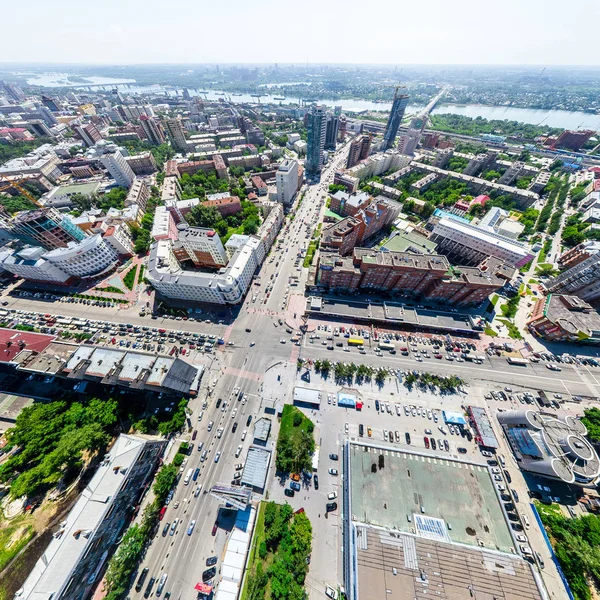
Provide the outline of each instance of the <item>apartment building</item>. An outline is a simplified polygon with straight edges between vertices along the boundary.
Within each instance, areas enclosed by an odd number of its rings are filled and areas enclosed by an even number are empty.
[[[591,304],[597,305],[600,301],[600,252],[595,252],[582,261],[575,264],[556,277],[549,280],[545,285],[548,292],[553,294],[576,295],[581,299]]]
[[[132,184],[136,176],[116,144],[111,143],[101,140],[87,154],[88,159],[97,160],[101,163],[118,185],[128,189]]]
[[[154,157],[151,152],[147,152],[129,156],[124,158],[136,176],[152,174],[158,170]]]
[[[195,227],[191,227],[184,223],[180,223],[177,227],[178,231],[178,240],[192,262],[198,267],[219,268],[226,265],[228,261],[227,254],[218,234],[214,229]]]
[[[333,185],[343,185],[346,189],[349,194],[355,193],[358,189],[360,181],[357,177],[352,176],[344,172],[336,172],[334,175]]]
[[[167,135],[171,143],[176,150],[181,152],[186,153],[188,149],[187,142],[185,135],[185,129],[180,118],[169,118],[164,121],[164,127]]]
[[[227,192],[221,192],[223,193],[208,194],[206,200],[201,203],[205,206],[210,206],[216,208],[223,217],[241,212],[242,210],[241,202],[238,196],[232,196]]]
[[[566,251],[560,256],[559,261],[561,268],[568,269],[577,265],[600,251],[600,241],[587,240]]]
[[[351,257],[340,256],[336,251],[321,251],[317,267],[315,284],[323,289],[345,293],[359,291],[376,293],[407,294],[439,302],[460,305],[477,305],[505,284],[505,279],[497,274],[505,268],[501,265],[484,265],[475,268],[467,267],[452,267],[444,256],[415,254],[406,252],[381,252],[366,248],[355,248]]]
[[[351,141],[347,159],[346,168],[350,168],[353,167],[361,161],[367,159],[370,153],[372,137],[371,134],[360,134]]]
[[[132,184],[124,203],[125,207],[136,205],[144,212],[146,211],[147,205],[151,192],[149,185],[142,179],[136,177]]]
[[[287,205],[291,204],[298,190],[298,162],[294,159],[289,159],[282,161],[276,173],[277,201],[287,206]]]
[[[329,207],[331,211],[343,217],[352,216],[356,216],[359,211],[367,206],[371,202],[372,198],[367,192],[356,192],[350,194],[342,191],[338,191],[330,196],[330,205]]]
[[[493,256],[508,264],[518,268],[533,260],[533,255],[528,249],[526,245],[484,229],[449,218],[444,217],[439,220],[434,227],[431,237],[432,241],[438,244],[438,251],[446,256],[454,263],[473,265],[479,264],[489,256]]]
[[[167,442],[161,439],[121,434],[104,458],[72,509],[63,521],[21,588],[19,595],[23,600],[33,600],[39,598],[88,598],[98,583],[110,558],[133,515],[132,508],[138,505],[147,486],[151,483],[154,472]]]

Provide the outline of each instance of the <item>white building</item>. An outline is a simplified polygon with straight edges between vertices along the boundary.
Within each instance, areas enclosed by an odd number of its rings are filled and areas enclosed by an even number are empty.
[[[139,503],[147,485],[151,483],[153,474],[167,441],[148,437],[121,434],[99,465],[93,477],[82,492],[69,514],[65,516],[57,532],[50,538],[50,542],[28,576],[17,596],[23,600],[39,600],[53,598],[90,598],[103,572],[105,566],[132,517],[131,508]]]
[[[131,205],[135,205],[139,206],[141,210],[145,212],[148,200],[151,194],[149,185],[142,179],[136,177],[132,184],[123,206],[127,207]]]
[[[412,158],[392,150],[382,153],[373,155],[351,168],[345,171],[345,174],[358,178],[360,180],[373,176],[377,176],[392,170],[396,170],[407,166],[411,163]]]
[[[189,227],[186,223],[181,223],[177,226],[178,232],[178,239],[182,246],[194,263],[209,266],[226,266],[228,259],[227,254],[218,234],[214,229],[195,227]]]
[[[294,159],[287,159],[281,163],[276,173],[277,201],[285,205],[290,205],[296,194],[298,187],[298,162]]]
[[[70,242],[66,248],[58,248],[44,254],[44,258],[61,270],[70,275],[79,278],[84,278],[96,276],[114,266],[118,261],[118,255],[114,248],[102,238],[101,234],[95,234],[78,243]]]
[[[43,195],[39,202],[42,206],[49,207],[68,207],[72,206],[71,196],[78,194],[88,197],[98,192],[101,186],[100,182],[96,181],[92,182],[59,186],[55,187],[49,192]]]
[[[177,229],[171,213],[166,206],[157,206],[155,210],[153,224],[151,232],[151,237],[155,240],[168,239],[166,238],[176,239],[177,235]]]
[[[6,251],[0,253],[0,268],[17,276],[28,280],[52,283],[63,283],[70,279],[70,275],[43,258],[46,250],[40,247],[28,247],[18,252]]]
[[[479,264],[489,256],[493,256],[512,266],[520,267],[528,263],[533,257],[526,245],[484,229],[449,218],[443,218],[435,225],[430,239],[437,244],[437,251],[447,256],[453,262],[467,266]]]
[[[130,234],[129,227],[123,223],[112,223],[105,220],[98,227],[90,229],[92,232],[101,234],[104,240],[121,256],[131,256],[134,252],[134,244]]]
[[[111,176],[120,187],[130,188],[135,178],[135,174],[127,162],[116,144],[107,142],[102,140],[93,147],[88,154],[88,158],[98,159],[107,170]]]

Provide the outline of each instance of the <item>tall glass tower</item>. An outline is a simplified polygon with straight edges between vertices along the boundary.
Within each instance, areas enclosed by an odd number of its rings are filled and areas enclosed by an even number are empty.
[[[313,175],[320,174],[323,163],[323,152],[325,144],[327,122],[325,108],[322,106],[313,105],[308,113],[307,136],[307,155],[305,165],[307,173]]]
[[[386,126],[384,137],[384,150],[390,149],[393,145],[401,122],[407,106],[409,96],[405,94],[400,93],[400,87],[397,87],[395,91],[393,102],[389,117]]]

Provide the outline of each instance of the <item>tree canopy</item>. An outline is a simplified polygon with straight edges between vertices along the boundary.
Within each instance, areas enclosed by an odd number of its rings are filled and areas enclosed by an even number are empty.
[[[11,497],[31,496],[58,483],[62,478],[83,465],[83,452],[96,452],[110,441],[108,431],[117,419],[117,401],[93,399],[86,403],[58,401],[46,403],[37,403],[24,409],[17,418],[15,425],[6,432],[7,448],[15,450],[7,461],[0,466],[0,481],[10,484]]]

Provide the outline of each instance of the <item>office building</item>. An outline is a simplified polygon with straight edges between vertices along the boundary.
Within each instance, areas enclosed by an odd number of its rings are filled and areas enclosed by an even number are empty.
[[[26,98],[24,93],[18,85],[5,82],[0,80],[0,92],[5,93],[6,97],[16,102],[22,102]]]
[[[154,156],[151,152],[147,152],[125,157],[127,163],[136,176],[141,175],[149,175],[156,172],[158,170]]]
[[[557,276],[549,280],[545,285],[549,293],[557,294],[574,295],[591,304],[596,305],[600,303],[600,252],[595,252],[587,258],[575,264]]]
[[[333,183],[335,185],[343,185],[348,193],[353,193],[357,191],[360,182],[359,178],[353,176],[345,172],[338,172],[335,171]]]
[[[499,207],[492,207],[484,216],[477,225],[478,228],[488,231],[496,233],[501,236],[516,240],[525,228],[523,224],[516,220],[510,218],[509,212]],[[458,202],[453,206],[457,207]],[[468,204],[465,210],[468,210]]]
[[[326,134],[324,148],[327,150],[335,150],[338,136],[339,122],[339,116],[328,114],[326,122]]]
[[[109,559],[134,514],[132,510],[140,501],[147,487],[151,484],[153,475],[166,444],[166,440],[121,434],[104,458],[72,509],[62,522],[23,585],[18,596],[24,600],[33,600],[42,598],[67,599],[77,598],[84,599],[89,598],[100,580]]]
[[[370,152],[372,135],[368,134],[360,134],[354,138],[350,144],[346,167],[351,168],[361,161],[367,159]]]
[[[592,130],[588,130],[574,131],[566,130],[561,133],[552,146],[554,148],[569,149],[567,150],[579,151],[589,140],[596,133]]]
[[[361,209],[366,207],[371,202],[372,198],[367,192],[358,192],[350,194],[342,191],[338,191],[331,195],[330,196],[330,205],[329,207],[331,211],[343,217],[351,216],[355,216]]]
[[[307,115],[308,120],[307,127],[307,143],[305,168],[308,175],[319,175],[322,169],[323,163],[323,153],[325,145],[327,122],[325,108],[322,106],[312,105]]]
[[[477,267],[467,267],[453,268],[444,256],[417,254],[410,252],[382,252],[367,248],[355,248],[351,256],[342,256],[336,251],[321,250],[317,267],[315,285],[324,290],[345,293],[361,291],[371,293],[408,294],[442,303],[461,305],[477,305],[504,285],[505,279],[502,275],[506,268],[499,262],[489,262]]]
[[[195,227],[191,227],[184,223],[180,223],[177,227],[179,244],[196,267],[220,268],[226,265],[228,261],[227,254],[218,234],[214,229]],[[181,261],[180,257],[177,258]]]
[[[54,112],[60,112],[61,110],[60,106],[56,100],[48,96],[44,95],[41,96],[41,101],[43,105],[51,111]]]
[[[111,270],[118,262],[118,255],[116,250],[97,233],[79,242],[71,242],[65,247],[55,249],[44,254],[44,258],[62,271],[75,278],[83,278],[96,277]]]
[[[102,140],[95,145],[87,154],[88,159],[97,160],[104,166],[111,176],[119,186],[129,189],[135,179],[135,175],[125,158],[116,144]]]
[[[397,87],[395,91],[392,105],[384,133],[384,150],[388,150],[392,148],[395,142],[396,136],[403,117],[408,103],[409,96],[400,92],[401,87]]]
[[[83,231],[76,226],[68,215],[61,213],[54,208],[24,212],[16,215],[6,225],[9,232],[15,237],[28,244],[35,246],[41,246],[48,250],[65,247],[71,242],[81,241],[86,237]]]
[[[530,331],[539,337],[549,341],[568,342],[596,344],[600,344],[600,314],[590,305],[576,296],[572,296],[556,294],[550,294],[538,299],[527,324]]]
[[[98,142],[103,139],[101,134],[93,123],[88,123],[84,125],[77,125],[73,128],[77,134],[85,144],[88,147],[93,147]]]
[[[280,165],[276,173],[277,201],[287,206],[291,204],[298,190],[298,162],[294,159],[285,159]]]
[[[165,129],[168,137],[173,147],[178,151],[185,153],[187,152],[187,144],[184,127],[180,118],[170,118],[165,120]]]
[[[145,115],[141,115],[139,120],[142,128],[147,139],[155,145],[159,145],[165,142],[165,136],[162,125],[157,119],[149,117]]]
[[[0,270],[6,271],[26,280],[55,284],[62,284],[66,282],[70,279],[69,275],[54,265],[43,258],[46,250],[38,246],[29,246],[17,252],[11,250],[5,251],[0,251]]]
[[[493,232],[450,218],[443,217],[435,225],[430,239],[438,245],[438,251],[446,256],[454,263],[472,265],[479,264],[490,256],[496,257],[505,263],[519,268],[532,260],[534,255],[528,249],[526,245]]]
[[[539,476],[566,483],[587,487],[596,487],[600,473],[600,460],[594,447],[586,438],[587,430],[583,422],[576,417],[569,415],[556,416],[532,410],[520,410],[516,409],[497,413],[499,422],[503,429],[519,466],[523,470]]]

